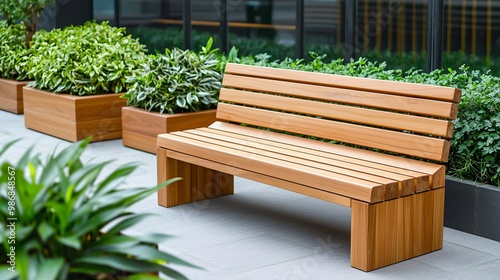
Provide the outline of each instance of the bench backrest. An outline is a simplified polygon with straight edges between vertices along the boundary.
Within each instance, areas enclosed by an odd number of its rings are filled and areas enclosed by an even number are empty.
[[[428,85],[379,80],[310,72],[243,65],[229,63],[226,67],[216,118],[220,121],[245,124],[258,127],[315,137],[422,158],[447,162],[453,129],[451,121],[456,118],[457,108],[461,93],[460,89]]]

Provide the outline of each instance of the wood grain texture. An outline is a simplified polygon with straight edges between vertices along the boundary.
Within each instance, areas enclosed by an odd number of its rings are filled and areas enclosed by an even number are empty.
[[[313,150],[320,151],[349,158],[359,159],[380,164],[409,170],[430,175],[430,188],[442,188],[445,184],[445,167],[442,165],[425,162],[371,151],[358,149],[340,145],[333,145],[329,143],[322,142],[309,139],[297,137],[293,139],[293,145],[309,148]],[[272,141],[283,143],[288,143],[290,140],[290,136],[254,128],[221,122],[216,122],[210,126],[210,128],[246,135],[251,135],[257,138]]]
[[[215,121],[216,110],[209,110],[197,112],[173,114],[162,114],[155,112],[148,112],[142,109],[131,107],[122,107],[122,136],[124,145],[130,147],[152,153],[156,153],[156,139],[158,134],[200,127],[206,127]]]
[[[369,127],[348,123],[334,121],[313,117],[291,114],[248,107],[239,106],[232,104],[223,103],[218,105],[217,118],[226,120],[230,122],[242,123],[305,135],[334,140],[347,143],[413,156],[446,162],[448,160],[449,142],[448,140],[422,136],[377,128]]]
[[[328,86],[333,86],[341,88],[379,92],[396,95],[419,97],[423,97],[429,99],[446,101],[458,103],[461,95],[461,90],[454,88],[429,85],[417,84],[392,81],[388,81],[365,78],[344,76],[339,75],[307,72],[294,70],[271,68],[264,67],[243,65],[232,63],[227,63],[225,70],[225,74],[234,74],[252,77],[266,77],[270,79],[286,81],[297,81],[312,84]]]
[[[385,199],[385,186],[384,184],[361,179],[319,168],[304,165],[282,159],[268,157],[251,151],[239,150],[207,142],[200,141],[176,135],[178,132],[158,135],[157,146],[166,148],[183,153],[192,155],[198,158],[209,159],[216,162],[225,164],[235,168],[243,169],[254,172],[309,186],[313,186],[319,189],[369,202],[377,202]]]
[[[108,140],[121,138],[121,107],[125,106],[127,100],[119,98],[121,94],[110,94],[87,96],[74,96],[63,94],[56,94],[38,90],[28,87],[24,87],[23,92],[25,115],[25,123],[26,127],[73,142],[79,141],[93,135],[92,142]]]
[[[157,155],[158,173],[158,182],[160,183],[172,178],[180,177],[183,179],[167,186],[158,192],[158,204],[165,207],[170,207],[178,205],[217,197],[226,195],[233,194],[234,190],[234,180],[232,175],[204,167],[196,162],[192,163],[184,162],[171,157],[167,150],[158,147]]]
[[[192,162],[204,167],[225,173],[270,185],[291,191],[306,195],[327,201],[348,207],[351,205],[351,199],[347,197],[328,192],[318,189],[312,188],[292,182],[260,174],[242,169],[236,168],[223,164],[191,156],[191,155],[181,153],[174,151],[158,148],[166,151],[168,157],[187,162]]]
[[[287,82],[275,80],[269,80],[265,78],[257,78],[242,76],[228,75],[224,75],[223,86],[231,88],[235,88],[260,92],[265,92],[303,98],[308,98],[354,105],[363,106],[380,109],[392,110],[400,112],[418,114],[440,118],[455,119],[457,110],[456,104],[442,101],[438,101],[430,99],[422,99],[413,97],[393,95],[368,91],[363,91],[306,84],[294,82]]]
[[[353,200],[351,207],[352,211],[351,226],[351,266],[366,271],[370,271],[385,266],[424,254],[437,250],[442,248],[443,239],[443,226],[442,222],[444,210],[444,189],[438,189],[376,204],[369,204]]]
[[[280,111],[284,111],[314,116],[319,116],[330,119],[345,121],[379,127],[385,128],[389,128],[401,131],[407,131],[451,138],[453,130],[453,124],[449,121],[406,114],[398,114],[398,113],[337,104],[317,101],[294,98],[290,98],[283,96],[223,88],[221,92],[220,100],[228,102],[273,109]]]
[[[22,88],[29,82],[25,81],[18,81],[0,78],[0,110],[5,110],[17,114],[23,114],[23,99]]]

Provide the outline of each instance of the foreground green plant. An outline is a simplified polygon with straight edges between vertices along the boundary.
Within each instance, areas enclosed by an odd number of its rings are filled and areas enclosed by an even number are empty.
[[[144,46],[130,36],[125,33],[125,28],[112,27],[106,22],[99,24],[91,21],[81,26],[70,26],[63,29],[55,29],[49,32],[43,31],[38,32],[32,43],[32,54],[28,62],[29,75],[33,78],[34,82],[29,85],[42,90],[60,93],[65,93],[77,95],[86,95],[124,92],[127,88],[126,77],[133,75],[146,58]]]
[[[2,161],[0,169],[0,235],[2,242],[0,253],[0,279],[93,279],[104,274],[128,273],[131,279],[158,279],[157,275],[149,273],[160,272],[175,279],[186,279],[166,264],[192,265],[157,249],[156,244],[167,240],[169,236],[162,234],[153,234],[141,236],[130,236],[121,233],[145,218],[148,214],[138,214],[127,211],[128,207],[140,201],[176,179],[152,188],[133,188],[119,189],[126,176],[133,172],[137,166],[131,163],[116,169],[108,175],[103,175],[103,171],[109,163],[82,164],[80,157],[88,143],[88,139],[74,144],[44,160],[37,156],[32,156],[29,149],[16,164]],[[0,157],[13,142],[0,148]]]
[[[151,55],[148,60],[135,75],[130,77],[127,81],[133,85],[122,97],[127,98],[127,104],[150,111],[172,114],[174,113],[189,112],[211,109],[216,107],[221,86],[221,75],[218,69],[217,49],[212,49],[213,39],[209,40],[199,53],[189,50],[182,50],[178,48],[166,49],[164,54]]]

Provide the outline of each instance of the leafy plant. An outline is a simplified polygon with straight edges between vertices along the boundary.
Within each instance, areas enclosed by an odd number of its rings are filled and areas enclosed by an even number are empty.
[[[221,75],[218,69],[219,60],[216,54],[218,50],[212,48],[213,41],[211,38],[199,53],[189,50],[182,50],[177,48],[165,50],[165,54],[159,54],[150,56],[148,60],[136,74],[127,79],[132,85],[128,91],[122,97],[127,98],[127,104],[150,111],[165,112],[171,114],[176,113],[197,111],[215,108],[218,101],[218,96],[221,85]]]
[[[37,26],[38,20],[43,9],[48,5],[55,3],[55,0],[0,0],[0,12],[9,25],[12,25],[21,22],[24,24],[26,33],[25,40],[26,46],[29,47],[31,40],[33,36],[37,30]]]
[[[49,32],[43,31],[38,32],[32,43],[32,53],[27,65],[29,74],[34,80],[30,86],[43,90],[79,95],[85,95],[122,92],[127,89],[126,77],[131,76],[146,59],[145,47],[125,33],[125,28],[110,27],[107,21],[100,24],[93,22],[88,22],[81,26],[70,26],[63,29],[55,29]]]
[[[25,41],[25,28],[23,24],[17,24],[9,25],[4,21],[0,21],[0,77],[8,79],[27,80],[27,71],[24,66],[26,64],[25,59],[29,52],[24,43]]]
[[[0,279],[95,279],[98,275],[126,272],[135,277],[130,279],[159,279],[152,272],[161,272],[170,277],[177,279],[186,279],[166,264],[192,265],[156,248],[156,244],[171,237],[163,234],[153,234],[141,236],[131,236],[120,233],[143,219],[148,214],[138,214],[127,211],[128,207],[177,179],[173,179],[155,187],[119,188],[126,176],[133,172],[137,165],[130,164],[117,168],[108,175],[101,174],[110,162],[87,164],[83,164],[80,157],[88,143],[89,139],[71,145],[60,152],[52,155],[45,161],[38,156],[32,156],[30,149],[24,154],[16,165],[6,162],[0,164],[0,234],[2,242]],[[0,156],[14,142],[0,148]]]

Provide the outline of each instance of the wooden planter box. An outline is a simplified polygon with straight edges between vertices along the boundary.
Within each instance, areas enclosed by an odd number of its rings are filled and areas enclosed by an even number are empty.
[[[215,121],[216,109],[196,112],[173,114],[162,114],[155,112],[148,112],[142,109],[131,107],[123,107],[122,112],[123,142],[125,146],[156,154],[156,140],[158,134],[200,127],[205,127],[211,124]]]
[[[487,238],[500,242],[500,187],[463,180],[458,179],[447,175],[445,194],[445,209],[444,226]]]
[[[75,142],[93,135],[92,142],[115,139],[121,138],[121,108],[126,105],[126,99],[118,98],[123,94],[106,94],[87,96],[77,96],[65,94],[56,94],[49,92],[39,90],[29,87],[23,87],[25,123],[26,127],[35,130],[73,142]]]
[[[5,110],[17,114],[23,114],[23,87],[29,82],[25,81],[19,81],[7,79],[0,78],[0,110]]]

